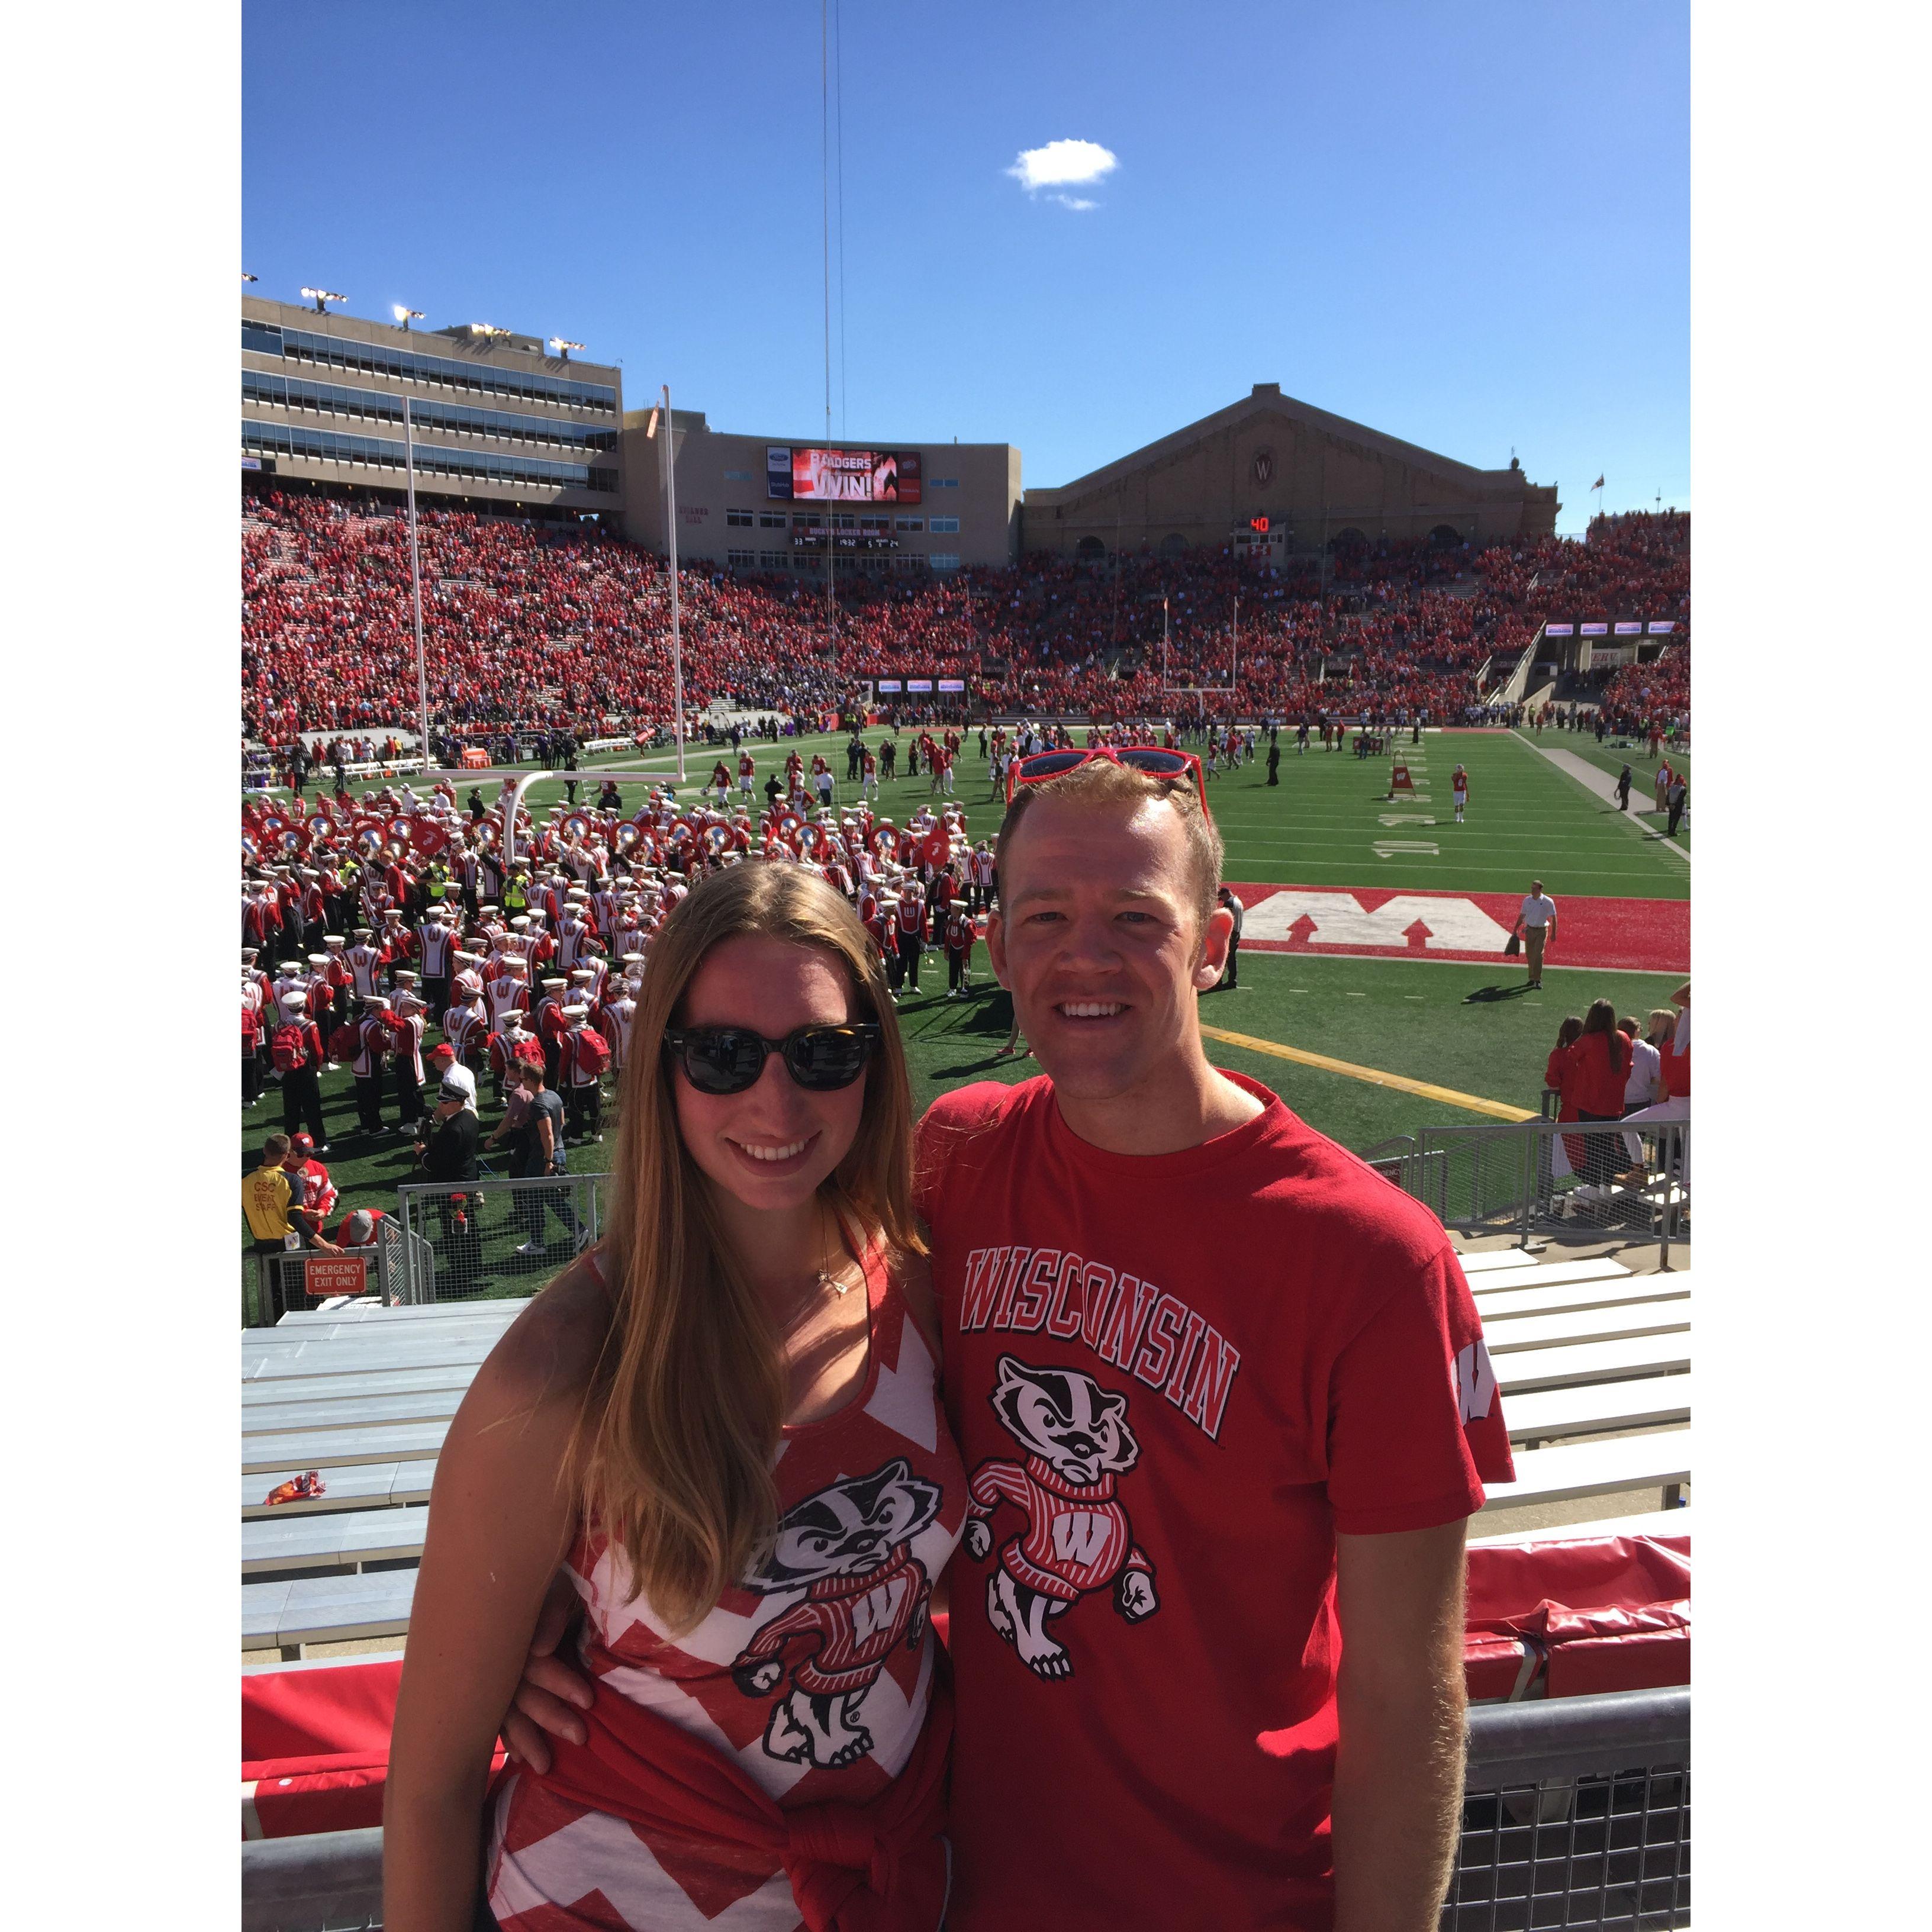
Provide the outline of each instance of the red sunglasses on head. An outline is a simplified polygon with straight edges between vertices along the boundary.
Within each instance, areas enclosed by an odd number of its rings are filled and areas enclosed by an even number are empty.
[[[1088,761],[1105,760],[1128,766],[1155,778],[1180,780],[1192,777],[1204,816],[1212,818],[1206,794],[1201,759],[1195,754],[1152,746],[1136,746],[1042,752],[1016,760],[1010,771],[1006,802],[1010,806],[1019,786],[1043,782],[1063,776]]]

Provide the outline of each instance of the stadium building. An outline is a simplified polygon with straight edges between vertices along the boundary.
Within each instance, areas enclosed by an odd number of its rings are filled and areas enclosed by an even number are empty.
[[[1024,493],[1024,548],[1096,560],[1113,554],[1234,545],[1261,564],[1344,544],[1390,539],[1486,544],[1552,536],[1559,505],[1556,486],[1530,484],[1514,458],[1508,470],[1478,470],[1282,395],[1279,384],[1261,383],[1244,399],[1064,485]]]
[[[245,475],[274,477],[277,484],[400,497],[406,491],[409,440],[420,501],[542,519],[578,520],[589,514],[618,526],[626,511],[621,449],[621,371],[547,353],[542,340],[477,323],[424,332],[244,296],[242,304],[242,459]]]
[[[850,569],[876,576],[944,574],[964,565],[1006,566],[1018,560],[1022,453],[1011,445],[902,442],[892,446],[808,443],[712,430],[702,412],[676,410],[675,494],[680,562],[707,562],[719,568],[825,579],[829,548],[834,580]],[[634,542],[662,552],[668,544],[662,445],[650,434],[656,412],[634,411],[623,419],[627,534]]]

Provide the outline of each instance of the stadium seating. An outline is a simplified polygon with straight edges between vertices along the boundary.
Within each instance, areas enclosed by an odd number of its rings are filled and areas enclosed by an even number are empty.
[[[308,1645],[406,1632],[428,1510],[438,1450],[477,1364],[526,1303],[518,1300],[398,1310],[357,1307],[329,1316],[306,1311],[245,1338],[242,1472],[244,1646],[298,1656]],[[1636,1275],[1610,1258],[1540,1262],[1516,1250],[1466,1257],[1517,1456],[1517,1481],[1491,1487],[1490,1511],[1655,1488],[1671,1499],[1689,1474],[1690,1288],[1688,1274]],[[324,1494],[308,1502],[268,1507],[264,1498],[283,1480],[308,1468],[322,1472]]]
[[[816,580],[686,568],[679,574],[687,698],[697,708],[716,698],[804,713],[832,710],[859,680],[916,672],[964,679],[975,709],[1143,716],[1186,709],[1169,684],[1226,685],[1238,596],[1240,658],[1234,688],[1192,700],[1203,715],[1428,714],[1438,723],[1481,714],[1480,668],[1511,664],[1546,617],[1586,608],[1614,615],[1688,615],[1688,518],[1606,522],[1586,544],[1556,538],[1483,552],[1395,542],[1336,548],[1324,562],[1257,573],[1227,549],[1122,556],[1105,568],[1035,554],[1010,570],[972,566],[943,578],[846,577],[838,590],[835,639]],[[432,717],[454,735],[568,728],[583,742],[628,739],[670,711],[669,601],[663,560],[605,533],[432,509],[420,514],[424,631]],[[244,721],[248,733],[272,746],[288,746],[301,731],[341,735],[369,758],[416,714],[406,530],[394,510],[267,490],[250,496],[244,515]]]
[[[1574,1443],[1516,1452],[1514,1482],[1487,1484],[1483,1513],[1571,1500],[1655,1486],[1663,1492],[1664,1507],[1672,1508],[1680,1487],[1690,1479],[1691,1431],[1684,1427],[1595,1442]]]

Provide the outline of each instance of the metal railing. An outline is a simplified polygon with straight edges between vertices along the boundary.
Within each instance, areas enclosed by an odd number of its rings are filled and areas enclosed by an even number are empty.
[[[1383,1141],[1365,1150],[1362,1158],[1432,1210],[1444,1225],[1474,1235],[1515,1233],[1526,1247],[1539,1231],[1597,1229],[1657,1239],[1660,1268],[1669,1268],[1671,1244],[1688,1239],[1690,1215],[1690,1122],[1556,1121],[1546,1119],[1511,1124],[1432,1127]]]
[[[410,1184],[398,1188],[398,1217],[420,1264],[408,1298],[416,1304],[526,1295],[598,1236],[602,1174],[564,1174],[526,1179],[483,1178],[472,1183]]]
[[[375,1222],[374,1246],[331,1255],[314,1249],[300,1248],[255,1256],[251,1302],[248,1274],[244,1274],[242,1326],[273,1326],[284,1312],[312,1309],[332,1297],[377,1295],[386,1306],[402,1306],[418,1299],[416,1286],[428,1276],[431,1259],[424,1243],[392,1217],[386,1216]]]
[[[1439,1922],[1441,1932],[1524,1932],[1586,1925],[1612,1932],[1664,1932],[1690,1924],[1690,1690],[1682,1688],[1479,1706],[1470,1709],[1464,1801],[1456,1869]]]
[[[1612,1932],[1671,1932],[1690,1923],[1690,1691],[1682,1688],[1474,1707],[1468,1712],[1465,1792],[1456,1868],[1439,1921],[1441,1932],[1525,1932],[1587,1925]],[[305,1837],[252,1840],[242,1844],[242,1932],[370,1932],[381,1925],[382,1828],[373,1827]]]

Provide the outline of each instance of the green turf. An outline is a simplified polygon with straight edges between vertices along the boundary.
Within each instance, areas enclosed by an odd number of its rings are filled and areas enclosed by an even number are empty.
[[[1312,750],[1299,757],[1284,734],[1279,785],[1268,788],[1262,760],[1210,780],[1209,800],[1228,851],[1226,875],[1234,880],[1328,886],[1522,893],[1534,875],[1560,900],[1567,896],[1678,898],[1689,897],[1689,867],[1613,808],[1607,810],[1526,743],[1506,732],[1425,733],[1420,745],[1401,744],[1418,796],[1388,800],[1391,760]],[[964,745],[955,781],[974,837],[992,836],[1000,816],[974,734]],[[796,744],[806,759],[823,750],[838,780],[838,802],[853,801],[858,789],[845,783],[844,738],[828,734],[772,746],[752,742],[758,787]],[[883,808],[901,822],[931,795],[926,776],[883,784]],[[1448,779],[1458,760],[1471,776],[1471,805],[1466,824],[1454,825]],[[688,794],[702,784],[719,752],[696,746],[687,752]],[[562,781],[536,784],[528,796],[539,812],[565,800]],[[1377,843],[1433,844],[1435,853],[1378,853]],[[646,778],[620,781],[627,806],[635,806]],[[673,760],[661,754],[617,762],[644,763],[671,775]],[[1596,748],[1583,734],[1551,734],[1566,748]],[[595,798],[597,780],[578,784],[579,801]],[[865,736],[875,748],[885,734],[876,728]],[[494,780],[480,788],[494,798]]]
[[[1542,1069],[1560,1020],[1600,995],[1640,1017],[1660,1003],[1676,976],[1594,972],[1552,966],[1540,992],[1526,992],[1520,974],[1481,964],[1348,959],[1247,952],[1240,957],[1240,990],[1202,997],[1204,1023],[1534,1111],[1538,1105]],[[1033,1060],[996,1058],[1011,1026],[1011,1002],[993,981],[982,946],[975,952],[976,986],[964,1001],[945,998],[944,958],[929,952],[922,963],[921,995],[908,995],[898,1010],[918,1111],[948,1088],[982,1079],[1025,1079],[1039,1071]],[[1210,1059],[1263,1082],[1317,1129],[1356,1150],[1423,1125],[1477,1123],[1489,1116],[1210,1040]],[[394,1133],[364,1137],[356,1129],[352,1076],[344,1070],[322,1076],[324,1112],[332,1149],[327,1162],[341,1197],[338,1215],[359,1204],[396,1210],[395,1188],[412,1178],[410,1138]],[[514,1241],[506,1224],[486,1215],[488,1257],[496,1292],[525,1292],[544,1275],[520,1272],[506,1258]],[[280,1126],[279,1091],[272,1088],[255,1109],[242,1111],[243,1169],[254,1166],[262,1139]],[[604,1142],[572,1146],[568,1156],[574,1173],[604,1172],[615,1144],[614,1118],[607,1102]],[[485,1133],[501,1118],[484,1080],[480,1098]]]
[[[1688,747],[1666,748],[1662,760],[1651,759],[1644,743],[1627,744],[1620,749],[1613,737],[1599,747],[1592,734],[1552,731],[1538,741],[1571,752],[1615,777],[1628,762],[1633,772],[1632,815],[1660,834],[1666,828],[1668,814],[1647,808],[1654,799],[1653,777],[1660,762],[1667,762],[1689,782],[1691,777],[1691,754]],[[1674,842],[1687,850],[1691,847],[1688,822],[1681,822]]]
[[[1426,734],[1421,748],[1402,747],[1428,802],[1388,803],[1388,761],[1284,748],[1280,786],[1268,788],[1261,763],[1214,779],[1210,800],[1228,846],[1227,876],[1245,882],[1516,892],[1538,874],[1557,896],[1688,897],[1689,866],[1508,734]],[[1241,960],[1242,990],[1203,998],[1203,1020],[1216,1026],[1529,1109],[1538,1106],[1542,1067],[1559,1021],[1600,994],[1640,1016],[1660,1002],[1676,976],[1592,972],[1552,965],[1540,993],[1525,992],[1520,974],[1496,965],[1249,952]],[[975,954],[977,984],[968,1001],[946,1000],[943,956],[926,956],[924,994],[900,1008],[917,1106],[971,1079],[1029,1078],[1035,1064],[994,1058],[1011,1026],[1011,1004],[993,982],[982,945]],[[1318,1129],[1357,1149],[1418,1126],[1486,1118],[1442,1103],[1210,1040],[1211,1059],[1263,1081]],[[356,1132],[351,1076],[346,1070],[322,1076],[332,1172],[346,1210],[358,1204],[395,1208],[395,1187],[411,1178],[409,1138],[393,1134],[368,1139]],[[1000,816],[973,735],[968,737],[955,778],[973,836],[992,836]],[[759,785],[796,742],[806,758],[824,748],[847,800],[843,737],[830,734],[752,748]],[[245,1168],[280,1121],[279,1093],[242,1114]],[[884,785],[882,808],[902,823],[930,795],[925,776]],[[1472,775],[1469,821],[1454,826],[1447,781],[1459,759]],[[601,1172],[615,1142],[608,1122],[606,1142],[571,1149],[573,1172]],[[1383,859],[1372,850],[1378,838],[1435,842],[1440,854]],[[686,757],[690,790],[708,775],[718,751],[697,746]],[[531,793],[539,812],[564,799],[562,781],[543,781]],[[1412,814],[1436,818],[1435,826],[1382,826],[1383,814]],[[1594,739],[1552,733],[1545,740],[1591,756]],[[626,775],[619,782],[628,808],[640,802],[645,778]],[[526,1292],[533,1278],[498,1273],[503,1292]],[[674,769],[669,756],[605,760]],[[484,1082],[484,1126],[496,1122]],[[580,800],[595,796],[592,778],[579,784]]]

